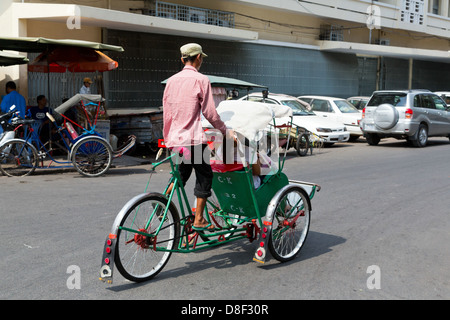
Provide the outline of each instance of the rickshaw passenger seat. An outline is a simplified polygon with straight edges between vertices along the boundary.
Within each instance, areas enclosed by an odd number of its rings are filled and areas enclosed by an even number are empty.
[[[69,133],[69,134],[73,140],[77,138],[78,137],[78,133],[76,132],[74,128],[70,122],[65,122],[65,125]]]
[[[210,164],[213,172],[217,172],[222,173],[227,172],[238,171],[243,169],[243,165],[240,163],[227,164],[214,160],[210,160]]]

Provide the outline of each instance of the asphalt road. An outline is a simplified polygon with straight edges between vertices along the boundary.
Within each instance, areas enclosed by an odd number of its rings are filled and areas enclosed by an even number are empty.
[[[384,140],[377,146],[369,146],[363,141],[342,144],[316,151],[311,155],[299,158],[293,149],[288,154],[285,171],[291,179],[315,182],[323,187],[313,200],[311,228],[305,245],[296,260],[282,264],[271,258],[264,266],[251,261],[257,244],[243,240],[217,248],[192,254],[174,254],[165,269],[152,281],[142,284],[129,283],[116,271],[113,285],[108,285],[98,280],[103,246],[116,214],[129,199],[143,192],[149,178],[149,165],[112,168],[107,175],[99,178],[85,178],[74,172],[37,174],[22,178],[1,177],[0,214],[0,299],[140,299],[157,300],[190,299],[238,300],[277,299],[450,299],[450,279],[447,274],[450,263],[450,143],[448,139],[434,137],[426,148],[420,149],[407,146],[405,142],[391,139]],[[169,177],[166,166],[151,177],[149,190],[158,191]],[[192,180],[188,184],[188,193],[192,195]]]

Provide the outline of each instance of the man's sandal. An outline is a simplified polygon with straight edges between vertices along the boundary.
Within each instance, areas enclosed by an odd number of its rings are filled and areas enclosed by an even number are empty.
[[[203,227],[200,227],[192,226],[192,229],[196,231],[215,231],[215,227],[210,223],[209,224]],[[213,226],[213,228],[210,227]]]

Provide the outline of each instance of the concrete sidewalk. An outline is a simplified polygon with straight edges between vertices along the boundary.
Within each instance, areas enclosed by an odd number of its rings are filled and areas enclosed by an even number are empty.
[[[149,157],[144,158],[140,157],[136,157],[125,155],[121,155],[123,156],[113,159],[113,161],[111,167],[123,167],[134,166],[150,164],[155,161],[155,156],[153,155]]]
[[[39,165],[36,169],[32,174],[33,175],[49,174],[69,172],[76,171],[75,167],[69,162],[62,157],[56,157],[56,160],[61,161],[67,163],[57,163],[50,160],[44,160],[43,164],[39,160]],[[114,158],[111,165],[110,170],[114,168],[119,168],[151,164],[155,159],[155,155],[146,156],[145,158],[137,156],[136,157],[125,155],[120,156],[122,157]],[[0,178],[2,175],[0,172]]]

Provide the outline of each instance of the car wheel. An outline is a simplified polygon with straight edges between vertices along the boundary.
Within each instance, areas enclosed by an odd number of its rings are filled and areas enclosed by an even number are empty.
[[[420,124],[418,129],[416,133],[413,137],[413,139],[411,139],[414,146],[419,147],[425,147],[427,143],[428,137],[428,133],[426,125],[422,124]]]
[[[365,136],[366,140],[367,141],[369,145],[378,145],[378,144],[380,141],[380,137],[376,134],[371,133],[367,133]]]
[[[376,126],[382,129],[387,130],[393,128],[397,123],[399,118],[399,114],[397,110],[393,105],[389,104],[382,104],[378,106],[374,112],[374,121]]]

